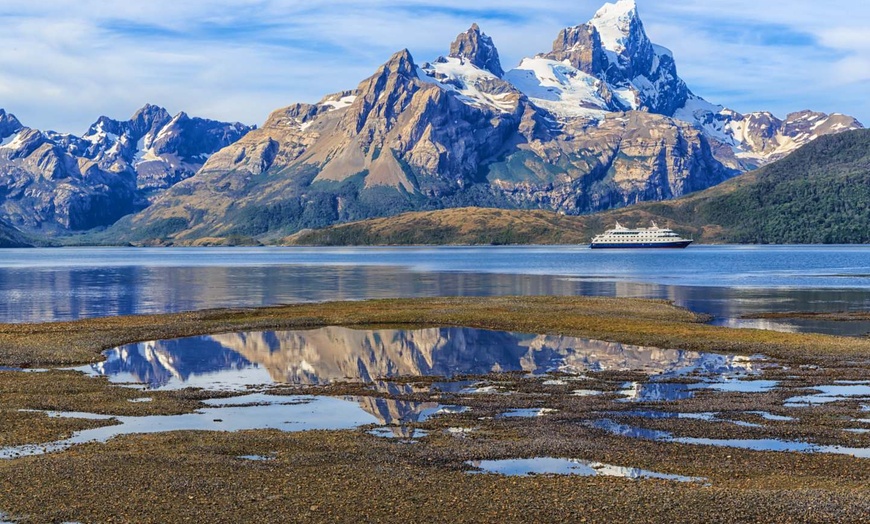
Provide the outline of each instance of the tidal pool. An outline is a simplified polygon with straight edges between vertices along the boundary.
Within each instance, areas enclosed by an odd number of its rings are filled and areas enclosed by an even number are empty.
[[[853,382],[840,381],[832,385],[811,386],[809,390],[819,391],[816,393],[793,397],[786,399],[785,406],[790,407],[797,407],[815,405],[847,400],[870,400],[870,382],[859,381]]]
[[[678,437],[666,431],[646,429],[619,423],[606,419],[592,421],[591,426],[603,430],[612,434],[641,439],[685,444],[735,448],[756,451],[796,452],[809,453],[825,453],[847,455],[859,458],[870,458],[870,448],[859,448],[843,446],[820,445],[806,442],[767,438],[759,439],[722,439],[712,438]]]
[[[435,416],[464,412],[467,408],[455,406],[444,406],[432,403],[407,403],[364,397],[338,398],[306,395],[292,396],[280,396],[257,393],[236,397],[204,400],[207,407],[190,414],[140,417],[116,416],[77,412],[45,412],[49,417],[76,418],[113,421],[117,424],[76,432],[71,438],[43,444],[0,448],[0,459],[10,459],[66,450],[74,445],[93,442],[104,442],[121,435],[158,433],[174,431],[236,431],[260,429],[276,429],[288,432],[315,430],[335,430],[350,429],[373,424],[402,424],[425,421]]]
[[[670,419],[699,420],[709,422],[724,422],[746,427],[763,427],[759,424],[736,420],[732,420],[721,417],[720,413],[710,412],[684,413],[643,410],[633,410],[635,411],[614,412],[610,414],[616,416],[635,417],[651,419]]]
[[[428,437],[428,433],[426,430],[411,428],[404,426],[387,426],[373,429],[368,432],[371,435],[383,438],[396,439],[405,442],[415,442],[420,438]]]
[[[655,381],[658,377],[653,377],[650,382],[631,382],[624,384],[620,393],[625,397],[623,401],[638,402],[662,402],[682,400],[693,397],[697,390],[712,390],[725,393],[763,393],[773,389],[779,385],[778,381],[766,380],[745,380],[747,370],[743,368],[732,369],[722,368],[718,375],[714,374],[703,378],[701,382],[687,384],[683,383],[664,383]]]
[[[483,473],[513,476],[546,475],[606,476],[633,479],[656,479],[683,482],[703,482],[707,479],[671,474],[661,473],[635,468],[616,466],[595,462],[582,460],[546,457],[536,458],[468,461],[467,464],[479,469]]]
[[[531,408],[527,409],[513,409],[498,415],[497,418],[534,418],[543,416],[549,414],[555,413],[559,410],[548,408]]]

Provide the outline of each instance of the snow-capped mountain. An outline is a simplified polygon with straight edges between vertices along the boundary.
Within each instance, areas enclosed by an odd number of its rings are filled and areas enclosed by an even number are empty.
[[[601,120],[609,113],[636,110],[660,114],[693,124],[714,140],[731,148],[717,148],[717,156],[727,165],[741,170],[758,166],[780,158],[822,135],[863,127],[856,119],[842,114],[828,114],[806,111],[790,114],[783,121],[766,112],[743,114],[706,101],[692,92],[678,75],[673,54],[670,50],[652,43],[646,33],[634,0],[620,0],[604,5],[588,23],[563,29],[554,42],[552,51],[522,61],[520,65],[506,74],[505,78],[521,90],[536,104],[547,109],[560,118],[582,117]]]
[[[278,230],[283,232],[417,209],[478,205],[550,209],[573,214],[626,205],[643,200],[670,198],[718,184],[737,173],[714,158],[710,140],[695,126],[647,111],[621,111],[608,83],[565,62],[559,64],[575,76],[564,91],[540,85],[536,92],[516,80],[516,70],[503,75],[492,40],[475,25],[455,39],[448,56],[418,65],[408,50],[399,51],[354,90],[332,95],[316,104],[297,104],[275,111],[262,127],[211,157],[197,175],[174,186],[145,211],[118,224],[131,240],[149,238],[136,235],[135,231],[159,231],[167,238],[186,240],[204,236],[259,235]],[[588,107],[581,82],[600,87],[602,105]],[[664,70],[660,60],[650,71]],[[570,91],[571,101],[561,96]]]
[[[163,107],[147,104],[126,121],[119,121],[104,116],[99,118],[82,137],[46,132],[49,138],[62,145],[74,156],[88,158],[113,171],[131,168],[137,173],[137,185],[139,189],[148,192],[165,189],[178,182],[193,175],[213,153],[236,141],[253,128],[239,123],[227,123],[187,116],[183,111],[172,117]]]
[[[455,38],[446,56],[418,63],[407,49],[399,51],[354,89],[326,96],[316,104],[299,103],[274,111],[259,130],[231,124],[213,125],[148,106],[126,123],[102,118],[81,138],[20,130],[8,138],[9,158],[32,158],[44,179],[60,179],[70,165],[104,185],[127,175],[132,181],[130,203],[123,209],[149,204],[141,197],[153,190],[150,205],[140,213],[120,221],[114,229],[126,240],[191,241],[200,237],[282,235],[306,228],[415,210],[467,206],[549,209],[568,214],[588,213],[649,200],[665,200],[716,185],[748,169],[776,159],[822,135],[862,127],[853,117],[807,112],[794,113],[781,120],[768,113],[741,114],[709,102],[694,93],[678,75],[675,56],[649,39],[634,0],[605,4],[588,22],[561,30],[548,51],[523,59],[517,67],[504,72],[495,43],[475,24]],[[62,160],[44,161],[33,153],[42,142]],[[0,131],[20,124],[0,117]],[[111,217],[102,216],[90,226],[111,223]],[[200,164],[197,174],[184,180]]]
[[[49,232],[86,229],[112,224],[122,216],[142,209],[157,192],[193,175],[213,153],[235,142],[253,128],[236,123],[232,124],[188,117],[184,112],[172,117],[165,109],[148,104],[136,112],[130,120],[120,121],[101,116],[82,137],[25,127],[12,115],[0,111],[0,216],[19,228]]]

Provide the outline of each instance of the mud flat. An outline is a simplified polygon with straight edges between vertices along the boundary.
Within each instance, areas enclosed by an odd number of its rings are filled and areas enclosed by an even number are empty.
[[[870,511],[870,421],[870,340],[720,328],[703,324],[703,318],[660,301],[540,297],[529,298],[391,300],[85,320],[64,324],[0,325],[0,411],[0,512],[0,520],[27,522],[455,521],[681,522],[860,522]],[[177,352],[161,352],[159,341],[202,335],[243,357],[249,367],[267,370],[269,379],[258,385],[247,379],[234,388],[200,387],[216,364],[208,358],[208,373],[184,367],[204,350],[186,353],[184,340],[167,345]],[[104,350],[133,343],[126,352],[106,353],[116,360],[141,350],[149,365],[174,370],[182,384],[143,381],[141,368],[114,366],[128,375],[125,380],[58,368],[101,361]],[[247,370],[238,361],[220,356],[235,373]]]

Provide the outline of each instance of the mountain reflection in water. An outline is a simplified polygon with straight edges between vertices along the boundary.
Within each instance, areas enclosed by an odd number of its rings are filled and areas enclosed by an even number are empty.
[[[656,375],[678,375],[692,372],[719,373],[743,369],[750,365],[739,357],[646,347],[560,336],[535,335],[464,328],[435,328],[412,330],[359,330],[340,327],[327,327],[313,330],[246,332],[131,344],[106,351],[107,361],[81,369],[92,374],[108,376],[113,382],[137,382],[154,389],[195,386],[220,389],[269,384],[322,385],[340,381],[366,382],[388,388],[405,387],[390,383],[377,383],[377,379],[401,376],[454,376],[516,371],[538,374],[556,371],[578,374],[587,371],[612,370],[637,370]]]

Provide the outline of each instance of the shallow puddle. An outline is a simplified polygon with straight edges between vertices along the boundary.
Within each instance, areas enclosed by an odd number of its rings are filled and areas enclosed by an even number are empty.
[[[711,390],[724,393],[762,393],[770,391],[779,385],[778,381],[766,380],[745,380],[745,372],[735,370],[722,372],[719,376],[708,377],[703,381],[695,383],[664,383],[655,381],[658,377],[652,377],[651,382],[630,382],[623,385],[619,393],[625,397],[622,401],[635,402],[670,402],[692,398],[698,390]]]
[[[531,418],[540,417],[549,414],[555,413],[559,410],[548,408],[531,408],[527,409],[513,409],[500,414],[495,418]]]
[[[604,391],[585,389],[572,390],[572,395],[582,397],[595,396],[604,395]]]
[[[829,446],[797,441],[792,441],[777,439],[726,439],[683,437],[675,437],[672,433],[664,431],[647,429],[618,423],[611,420],[604,419],[592,422],[593,427],[604,430],[612,434],[641,439],[685,444],[735,448],[758,451],[798,452],[809,453],[826,453],[846,455],[862,458],[870,458],[870,448],[857,448],[842,446]]]
[[[260,455],[244,455],[236,458],[243,460],[258,462],[261,461],[268,461],[275,460],[276,456],[274,455],[266,455],[268,456]]]
[[[866,382],[853,382],[849,383],[844,381],[832,385],[812,386],[808,390],[818,391],[816,393],[788,398],[785,402],[785,407],[798,407],[815,405],[847,400],[865,400],[870,399],[870,385]]]
[[[781,415],[777,415],[762,411],[748,411],[747,414],[757,415],[765,420],[772,421],[792,421],[796,419],[794,417]]]
[[[667,412],[647,410],[634,410],[630,411],[610,412],[611,416],[635,417],[651,419],[671,419],[698,420],[710,422],[734,422],[729,420],[722,420],[718,418],[718,414],[711,412],[689,413]]]
[[[641,469],[609,465],[597,462],[571,459],[544,457],[536,458],[470,461],[466,463],[479,469],[484,473],[514,476],[545,475],[607,476],[634,479],[656,479],[683,482],[703,482],[707,479],[655,472]]]
[[[333,430],[350,429],[366,425],[390,423],[385,421],[382,412],[371,409],[370,401],[381,401],[385,399],[370,399],[366,397],[342,399],[318,396],[279,396],[256,393],[237,397],[205,400],[207,407],[190,414],[161,416],[127,417],[74,412],[45,412],[50,417],[114,420],[118,424],[76,432],[70,439],[43,444],[0,448],[0,459],[9,459],[65,450],[77,444],[93,442],[104,442],[121,435],[159,433],[173,431],[235,431],[261,429],[276,429],[289,432],[312,430]],[[407,412],[395,414],[395,420],[407,422],[424,421],[434,416],[464,412],[466,407],[405,403]]]
[[[651,419],[671,419],[700,420],[710,422],[728,423],[744,427],[758,428],[764,426],[760,424],[728,418],[726,413],[714,412],[682,413],[647,410],[634,410],[630,411],[619,411],[608,413],[613,416],[637,417]],[[767,421],[791,421],[795,419],[791,417],[775,415],[761,411],[749,411],[745,412],[736,412],[731,415],[737,415],[744,414],[757,416]]]
[[[407,442],[416,442],[416,439],[427,437],[429,433],[425,430],[400,426],[388,426],[373,429],[367,432],[372,435],[383,438],[396,439]]]

